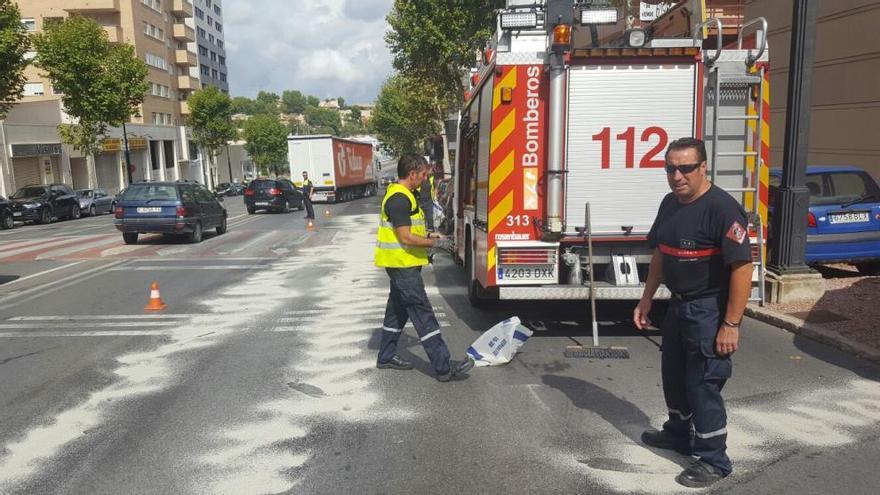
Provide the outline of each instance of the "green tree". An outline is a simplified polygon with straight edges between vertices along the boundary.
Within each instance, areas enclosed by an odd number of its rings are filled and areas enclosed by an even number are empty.
[[[320,101],[317,97],[309,95],[306,99],[307,106],[312,107],[319,107],[320,103]]]
[[[235,124],[232,120],[233,110],[232,100],[224,93],[215,87],[206,87],[191,94],[187,100],[191,113],[188,119],[188,123],[193,133],[193,139],[208,157],[214,163],[221,147],[225,146],[229,141],[235,139],[237,132]]]
[[[405,152],[415,152],[426,137],[436,134],[439,130],[445,107],[444,103],[438,96],[438,88],[429,82],[398,74],[393,76],[384,83],[378,96],[372,118],[372,125],[381,141],[399,155]]]
[[[345,109],[346,107],[346,103],[344,98],[340,96],[341,97],[337,97],[337,99],[338,105],[340,109]]]
[[[302,114],[307,106],[307,97],[297,90],[287,90],[282,93],[281,99],[284,112],[290,114]]]
[[[268,115],[256,115],[244,123],[243,136],[246,142],[245,148],[261,172],[272,173],[279,175],[286,171],[287,155],[288,150],[287,139],[287,129],[276,117]]]
[[[462,80],[467,70],[475,64],[477,56],[490,38],[495,25],[495,10],[504,7],[504,0],[395,0],[393,8],[386,18],[391,28],[386,34],[385,40],[393,55],[393,66],[399,73],[436,83],[438,98],[449,101],[449,105],[453,106],[461,100],[464,89]]]
[[[254,114],[264,114],[276,116],[280,113],[280,98],[277,94],[272,92],[260,91],[255,100],[255,110]]]
[[[23,72],[28,63],[24,56],[30,45],[30,40],[21,21],[20,12],[16,4],[9,0],[0,0],[0,118],[4,117],[7,110],[21,95],[25,81]]]
[[[139,105],[143,102],[148,86],[148,69],[145,63],[136,57],[133,46],[123,43],[110,45],[105,30],[94,20],[79,16],[73,16],[61,21],[47,24],[43,32],[34,37],[34,44],[37,49],[36,65],[47,73],[57,91],[61,92],[66,112],[77,121],[73,124],[63,124],[59,126],[59,132],[63,141],[85,154],[93,155],[101,149],[101,142],[109,127],[119,127],[136,113]]]
[[[341,131],[342,125],[341,119],[338,111],[330,108],[308,107],[305,111],[305,116],[310,128],[310,132],[317,134],[328,134],[339,135]]]
[[[243,114],[252,115],[256,113],[256,103],[251,99],[246,97],[240,96],[235,96],[231,101],[233,114]]]

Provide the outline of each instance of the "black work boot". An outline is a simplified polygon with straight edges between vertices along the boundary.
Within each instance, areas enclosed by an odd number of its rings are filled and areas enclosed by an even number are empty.
[[[641,438],[643,443],[649,446],[661,449],[672,450],[684,455],[690,455],[692,450],[688,437],[677,435],[667,430],[660,431],[651,429],[643,432]]]
[[[696,461],[676,477],[676,482],[684,486],[691,488],[705,488],[723,479],[726,475],[722,473],[719,469],[704,462],[700,461]]]
[[[454,378],[465,374],[474,367],[475,363],[473,359],[469,355],[464,361],[458,362],[450,361],[450,371],[445,374],[436,377],[439,382],[448,382]]]
[[[377,362],[377,368],[382,369],[409,370],[413,369],[414,365],[410,362],[404,360],[397,355],[394,355],[389,361],[385,362]]]

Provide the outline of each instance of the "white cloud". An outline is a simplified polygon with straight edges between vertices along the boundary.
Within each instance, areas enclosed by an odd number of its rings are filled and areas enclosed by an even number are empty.
[[[260,89],[280,93],[287,89],[296,89],[321,98],[343,96],[349,103],[373,101],[381,84],[391,72],[391,56],[383,40],[387,27],[385,18],[394,0],[225,0],[224,5],[224,19],[230,89],[231,94],[254,97]]]

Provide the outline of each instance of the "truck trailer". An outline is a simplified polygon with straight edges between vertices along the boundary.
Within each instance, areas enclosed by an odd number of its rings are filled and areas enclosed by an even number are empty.
[[[375,195],[378,189],[377,180],[373,156],[373,146],[368,143],[325,135],[288,136],[289,169],[291,178],[298,187],[302,187],[302,173],[307,171],[314,188],[313,201],[334,203]]]
[[[460,118],[455,176],[455,257],[467,270],[469,301],[477,307],[492,299],[535,300],[640,299],[651,256],[646,237],[663,197],[670,192],[664,168],[666,147],[681,136],[706,140],[711,181],[738,199],[747,211],[755,265],[752,300],[762,302],[769,173],[769,66],[766,19],[745,22],[735,39],[722,39],[722,22],[678,7],[646,27],[623,30],[615,37],[607,34],[607,25],[618,23],[618,11],[604,2],[548,0],[536,2],[509,1],[497,18],[497,29],[479,67],[473,69]],[[671,20],[685,26],[683,33],[670,28]],[[662,286],[656,297],[669,298],[669,292]]]

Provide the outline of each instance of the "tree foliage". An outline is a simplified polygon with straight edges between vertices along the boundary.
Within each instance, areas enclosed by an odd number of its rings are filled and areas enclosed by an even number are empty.
[[[462,81],[466,71],[476,63],[476,57],[490,38],[494,27],[495,9],[504,7],[504,0],[395,0],[392,10],[386,18],[392,30],[387,32],[385,40],[393,55],[393,65],[398,72],[408,77],[431,81],[438,92],[437,97],[454,105],[461,100],[464,89]]]
[[[252,115],[256,113],[256,105],[253,99],[241,96],[237,96],[232,98],[231,102],[233,114],[241,114]]]
[[[59,129],[62,140],[83,153],[94,154],[100,150],[101,140],[109,127],[119,127],[136,113],[138,106],[143,102],[148,86],[148,69],[145,63],[136,57],[133,46],[123,43],[109,44],[106,32],[95,20],[73,15],[63,21],[48,23],[43,32],[36,35],[33,42],[37,50],[36,65],[47,73],[57,91],[62,92],[62,100],[67,113],[76,119],[76,124],[62,124]]]
[[[441,92],[438,87],[419,79],[397,74],[388,79],[383,85],[377,98],[372,124],[381,141],[398,154],[417,151],[424,138],[439,132],[441,120],[445,111],[444,101],[437,95]]]
[[[22,24],[20,12],[16,4],[9,0],[0,0],[0,118],[4,117],[7,110],[20,96],[24,87],[25,79],[23,72],[28,63],[24,56],[30,45],[30,40]]]
[[[244,130],[245,148],[261,172],[279,174],[283,173],[286,169],[288,147],[287,142],[287,129],[276,117],[269,115],[255,115],[244,123]]]
[[[290,114],[302,114],[308,105],[307,96],[297,90],[284,90],[281,97],[283,112]]]
[[[208,87],[196,91],[190,95],[187,101],[190,109],[190,115],[187,121],[193,132],[193,140],[207,153],[211,156],[215,156],[221,147],[231,140],[235,139],[237,132],[231,117],[233,113],[232,102],[228,96],[215,87]]]
[[[311,132],[317,134],[328,134],[339,135],[342,127],[342,124],[339,112],[335,109],[315,107],[306,107],[304,115],[309,126]]]

